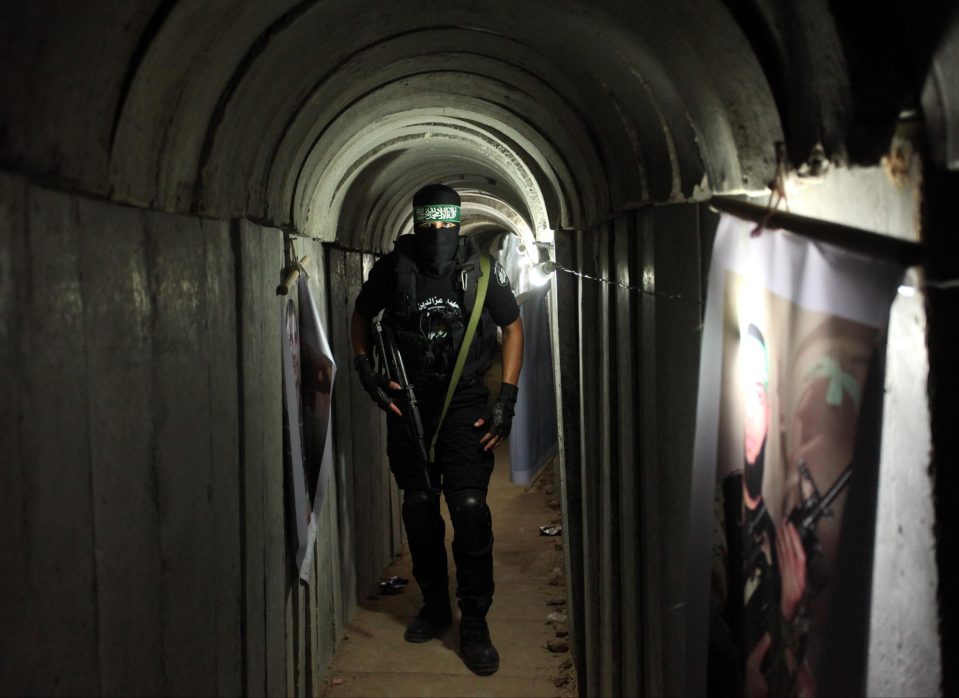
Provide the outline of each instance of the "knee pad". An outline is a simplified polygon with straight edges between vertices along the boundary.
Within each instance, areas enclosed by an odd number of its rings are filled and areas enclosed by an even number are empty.
[[[407,529],[421,530],[438,518],[443,521],[439,511],[439,497],[431,491],[423,490],[404,490],[402,509],[402,516]]]
[[[431,506],[438,504],[439,500],[437,495],[431,491],[427,490],[413,489],[408,489],[403,491],[403,506],[419,507],[424,506]]]
[[[447,500],[454,529],[457,545],[462,545],[465,550],[472,554],[484,554],[492,545],[493,541],[491,513],[487,504],[485,494],[480,491],[464,491]]]
[[[470,517],[481,515],[485,513],[488,517],[489,511],[486,501],[486,497],[483,492],[476,490],[465,490],[456,493],[448,497],[447,500],[451,516],[455,518],[459,516]]]

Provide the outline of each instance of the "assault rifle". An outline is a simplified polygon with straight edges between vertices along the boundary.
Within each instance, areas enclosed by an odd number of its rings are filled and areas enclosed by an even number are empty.
[[[416,460],[421,466],[426,485],[431,492],[438,493],[440,489],[433,484],[430,472],[431,464],[425,441],[425,431],[413,387],[409,382],[402,356],[398,349],[391,328],[384,328],[380,320],[374,320],[373,324],[378,348],[382,359],[382,365],[388,379],[399,384],[403,395],[403,414],[414,443]]]
[[[803,459],[799,461],[799,479],[808,481],[811,485],[813,492],[809,497],[802,497],[802,485],[800,481],[801,504],[793,509],[788,518],[796,529],[807,552],[818,552],[820,548],[818,540],[815,534],[816,525],[821,517],[831,514],[829,507],[848,484],[852,474],[852,468],[851,464],[847,466],[826,493],[821,495]]]
[[[830,506],[848,484],[852,474],[852,466],[848,465],[825,494],[820,493],[804,460],[799,460],[800,491],[801,503],[792,510],[787,519],[796,528],[807,554],[819,552],[820,546],[814,531],[821,517],[831,515]],[[760,526],[766,512],[766,506],[764,500],[754,515],[747,520],[746,534],[750,540],[760,536]],[[802,494],[802,480],[809,482],[812,487],[812,493],[807,497]],[[757,562],[754,558],[747,562],[747,570]],[[757,549],[754,557],[762,551]]]
[[[819,593],[827,583],[827,571],[824,566],[822,547],[816,534],[816,528],[820,518],[833,515],[830,506],[842,491],[848,486],[852,473],[852,464],[848,465],[824,494],[820,493],[804,460],[799,459],[799,484],[800,504],[791,511],[787,520],[793,524],[800,538],[806,554],[806,569],[807,581],[804,601],[797,612],[810,621],[815,603]],[[803,662],[808,638],[803,633],[793,650],[796,664]],[[768,656],[777,656],[782,652],[780,648],[784,638],[780,637],[776,638]],[[803,495],[802,483],[805,479],[811,485],[812,493],[807,497]],[[790,684],[795,676],[789,675]]]

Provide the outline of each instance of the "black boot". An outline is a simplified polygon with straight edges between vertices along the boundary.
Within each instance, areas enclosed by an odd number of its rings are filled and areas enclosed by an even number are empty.
[[[403,638],[408,642],[417,643],[427,642],[437,636],[451,624],[451,613],[448,603],[446,609],[438,609],[425,606],[421,609],[417,617],[407,625]]]
[[[460,624],[460,649],[466,666],[477,675],[487,676],[496,672],[499,667],[499,654],[491,642],[487,622],[482,618],[473,618],[463,617]]]

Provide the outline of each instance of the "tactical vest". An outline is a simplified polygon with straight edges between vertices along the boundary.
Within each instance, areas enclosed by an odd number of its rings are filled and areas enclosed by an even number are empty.
[[[384,314],[384,321],[393,327],[411,385],[425,389],[442,391],[446,389],[475,302],[480,274],[480,253],[469,238],[461,237],[455,259],[454,284],[461,312],[459,318],[451,322],[446,330],[448,335],[442,343],[431,340],[420,325],[422,314],[417,305],[417,285],[422,275],[415,262],[415,239],[413,235],[405,235],[396,240],[394,249],[397,257],[395,290]],[[460,378],[460,385],[467,384],[482,377],[490,366],[496,343],[496,327],[488,311],[483,311]]]

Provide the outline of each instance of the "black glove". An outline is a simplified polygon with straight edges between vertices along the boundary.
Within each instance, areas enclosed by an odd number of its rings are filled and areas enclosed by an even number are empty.
[[[510,433],[518,391],[518,386],[503,382],[497,399],[492,406],[486,419],[488,426],[488,432],[494,436],[498,436],[502,439],[506,439]]]
[[[393,401],[388,392],[388,387],[389,381],[385,376],[378,374],[374,371],[368,356],[364,354],[359,354],[354,359],[354,365],[358,373],[360,381],[363,387],[377,404],[384,411],[388,410],[390,405]]]

